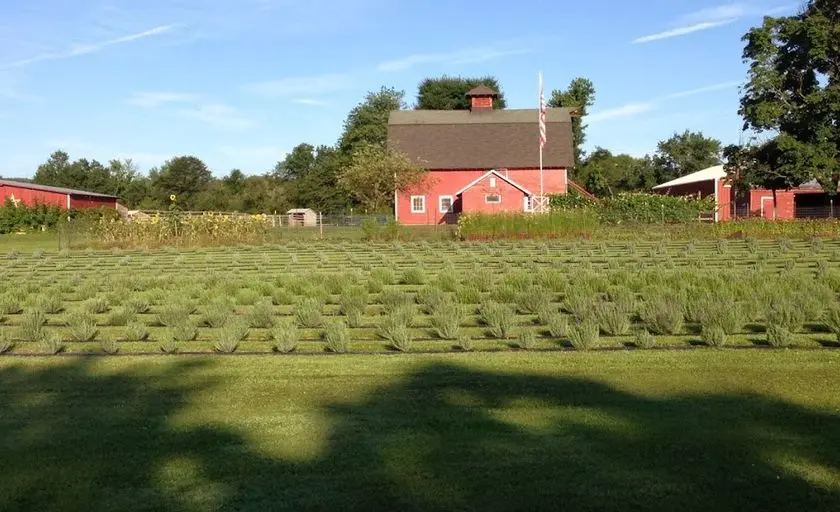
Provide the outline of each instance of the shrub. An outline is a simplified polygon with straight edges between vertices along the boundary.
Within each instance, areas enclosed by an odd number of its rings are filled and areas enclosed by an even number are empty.
[[[306,297],[300,300],[296,304],[294,312],[296,320],[299,326],[305,328],[316,328],[321,326],[323,322],[322,314],[323,310],[323,305],[321,301],[315,298]]]
[[[147,326],[140,322],[132,322],[127,324],[124,330],[123,339],[127,341],[147,341],[149,334],[149,330]]]
[[[571,345],[578,350],[588,350],[593,348],[598,344],[600,331],[598,324],[590,320],[585,320],[570,327],[568,335]]]
[[[271,300],[274,305],[290,305],[294,303],[294,295],[288,290],[284,288],[274,288],[271,293]]]
[[[340,313],[346,317],[348,324],[352,327],[357,327],[361,324],[364,313],[367,306],[368,298],[368,293],[363,287],[347,287],[341,294],[339,298],[339,307]]]
[[[64,351],[66,347],[58,334],[54,333],[51,335],[42,337],[38,342],[38,348],[40,353],[48,355],[55,355]]]
[[[621,310],[615,303],[606,302],[602,302],[596,305],[596,317],[599,323],[600,330],[609,335],[616,336],[623,336],[629,333],[632,325],[630,318],[627,313]]]
[[[48,314],[55,314],[59,313],[63,310],[63,306],[61,296],[53,294],[48,294],[39,296],[36,303],[36,307]]]
[[[431,324],[436,336],[441,339],[450,340],[456,339],[458,336],[463,315],[463,311],[461,306],[457,304],[451,304],[450,307],[441,309],[435,312],[431,319]]]
[[[458,289],[456,296],[459,303],[464,304],[478,304],[482,301],[481,289],[473,284],[465,284]]]
[[[107,325],[112,326],[124,326],[131,322],[136,318],[136,314],[129,308],[125,306],[120,306],[109,313],[107,321]]]
[[[406,352],[410,351],[413,345],[413,338],[411,330],[407,327],[403,326],[399,326],[391,332],[390,340],[391,348],[401,352]]]
[[[416,296],[416,299],[419,304],[423,305],[423,308],[427,313],[432,314],[439,310],[443,307],[451,304],[451,300],[446,293],[435,287],[428,286],[419,290]]]
[[[169,354],[174,354],[180,351],[180,347],[178,345],[176,341],[174,332],[170,332],[166,337],[163,342],[160,346],[160,350],[164,353]]]
[[[89,313],[81,312],[68,315],[67,322],[69,329],[69,334],[72,341],[79,342],[85,342],[92,341],[98,335],[98,329],[95,317]]]
[[[99,314],[107,312],[109,310],[110,306],[108,299],[104,296],[100,295],[89,299],[84,303],[84,307],[86,311],[92,314]]]
[[[280,353],[290,353],[296,350],[300,335],[296,324],[289,321],[284,321],[278,323],[271,332],[271,339],[273,343],[273,350]]]
[[[410,328],[412,324],[414,315],[414,310],[413,306],[404,306],[400,308],[392,310],[380,323],[377,333],[382,339],[391,342],[397,337]]]
[[[408,293],[394,290],[390,290],[380,294],[379,301],[385,308],[387,312],[406,307],[412,307],[415,303],[415,297]]]
[[[496,338],[505,339],[509,338],[515,326],[516,317],[514,311],[506,305],[493,302],[487,302],[481,306],[479,312],[482,323],[488,327],[490,335]]]
[[[519,334],[517,338],[517,346],[524,350],[533,350],[536,346],[537,341],[536,334],[533,330],[529,329],[523,329]]]
[[[832,303],[825,312],[823,322],[828,330],[836,335],[840,336],[840,305],[836,303]]]
[[[10,352],[14,347],[14,343],[10,334],[7,330],[0,330],[0,354],[4,354]]]
[[[560,338],[566,336],[568,333],[569,325],[567,317],[560,313],[553,313],[547,320],[546,324],[548,332],[553,338]]]
[[[681,307],[672,300],[662,298],[648,301],[643,304],[640,313],[641,320],[649,331],[656,334],[669,334],[671,335],[679,333],[682,329],[684,321],[684,315]]]
[[[237,304],[244,306],[250,306],[255,304],[260,297],[260,293],[257,291],[250,288],[244,288],[237,291],[235,295],[235,299]]]
[[[270,300],[263,299],[257,302],[248,315],[248,322],[251,328],[270,328],[274,325],[276,320],[273,308]]]
[[[120,349],[118,344],[115,340],[111,339],[107,339],[100,342],[100,348],[103,353],[110,355],[114,355],[118,353]]]
[[[326,350],[336,353],[344,353],[348,352],[349,348],[350,335],[347,326],[343,321],[338,320],[336,321],[329,322],[325,325],[325,329],[323,335],[325,342],[325,346]]]
[[[185,319],[172,326],[170,333],[175,341],[183,342],[187,342],[195,340],[198,334],[198,330],[195,324],[190,319]]]
[[[226,298],[217,298],[208,303],[204,308],[200,320],[200,324],[212,328],[219,328],[226,324],[234,312],[234,307],[230,300]]]
[[[8,292],[0,297],[0,314],[7,315],[14,315],[22,313],[23,309],[21,300],[13,294]]]
[[[179,324],[186,322],[189,318],[193,310],[193,307],[185,301],[176,301],[170,303],[164,304],[156,316],[157,323],[162,326],[169,327],[173,327]]]
[[[392,269],[385,267],[379,267],[371,270],[370,275],[370,280],[375,281],[383,285],[390,285],[395,284],[396,279],[394,271]]]
[[[784,326],[775,324],[769,324],[766,331],[767,341],[770,346],[776,348],[782,348],[789,347],[793,342],[793,335],[791,331]]]
[[[727,334],[723,328],[719,325],[702,326],[701,337],[702,341],[711,347],[715,347],[719,348],[725,346],[727,342]]]
[[[411,267],[413,268],[406,269],[403,273],[402,283],[408,285],[421,285],[426,282],[426,278],[425,274],[421,268],[417,267]]]
[[[568,290],[564,299],[563,304],[564,310],[579,319],[587,317],[594,311],[595,305],[595,298],[588,290],[584,290],[580,288],[574,287]]]
[[[37,309],[23,314],[19,328],[19,338],[25,341],[38,342],[44,340],[46,335],[45,325],[47,321],[45,313]]]
[[[515,287],[514,287],[509,284],[498,284],[490,293],[490,297],[493,301],[504,304],[510,304],[516,301],[518,293]]]
[[[800,331],[804,323],[805,317],[803,309],[798,302],[787,297],[775,297],[770,300],[765,313],[765,318],[769,328],[770,325],[783,328],[790,333],[794,333]]]
[[[535,314],[549,307],[552,301],[552,296],[550,292],[541,286],[533,285],[520,292],[515,299],[520,313],[525,314]]]
[[[474,347],[473,340],[470,336],[465,335],[459,337],[456,347],[461,350],[467,352],[472,351]]]
[[[639,348],[645,349],[649,349],[653,348],[656,344],[656,339],[654,335],[650,333],[647,329],[638,329],[635,334],[634,339],[634,344]]]
[[[489,270],[485,268],[480,268],[471,274],[470,282],[482,292],[488,292],[492,288],[494,280],[494,274]]]

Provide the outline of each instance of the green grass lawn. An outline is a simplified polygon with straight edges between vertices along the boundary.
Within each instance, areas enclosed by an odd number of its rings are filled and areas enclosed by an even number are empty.
[[[173,510],[178,511],[235,510],[836,510],[840,509],[840,353],[835,351],[706,350],[597,353],[530,353],[350,356],[114,357],[8,357],[0,359],[0,510]]]
[[[58,233],[51,231],[45,232],[31,232],[24,234],[0,234],[0,252],[5,254],[11,251],[17,251],[25,254],[33,252],[40,249],[46,252],[58,253],[59,247],[59,240]]]

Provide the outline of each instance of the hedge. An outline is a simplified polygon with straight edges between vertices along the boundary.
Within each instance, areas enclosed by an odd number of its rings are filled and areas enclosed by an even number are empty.
[[[61,220],[72,219],[78,222],[94,221],[104,218],[115,218],[119,216],[114,208],[65,209],[54,205],[38,203],[31,205],[22,205],[16,206],[8,197],[0,208],[0,234],[6,234],[21,231],[27,231],[47,229],[55,229]]]

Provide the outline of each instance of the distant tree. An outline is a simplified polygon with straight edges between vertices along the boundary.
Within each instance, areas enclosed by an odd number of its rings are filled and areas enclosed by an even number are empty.
[[[427,171],[420,165],[412,161],[406,156],[391,149],[372,144],[357,146],[347,167],[341,170],[338,179],[340,185],[358,199],[363,207],[372,213],[384,211],[389,205],[393,205],[394,191],[407,189],[417,185],[428,175]]]
[[[583,124],[583,119],[587,114],[590,107],[595,103],[595,89],[591,80],[579,77],[572,80],[566,90],[553,90],[547,102],[548,106],[554,108],[564,107],[569,108],[575,108],[579,111],[572,119],[573,141],[575,152],[575,161],[577,165],[582,164],[585,156],[583,148],[586,139],[585,132],[587,126]]]
[[[500,94],[494,101],[494,108],[499,109],[506,108],[506,103],[502,89],[497,79],[491,76],[472,78],[443,76],[438,78],[427,78],[422,81],[418,88],[416,109],[431,110],[466,110],[470,108],[470,100],[465,96],[468,91],[480,85],[486,85]]]
[[[306,143],[301,143],[294,147],[286,156],[284,160],[277,163],[271,173],[274,178],[282,180],[295,180],[303,177],[313,170],[316,159],[316,149],[313,145]]]
[[[222,178],[224,184],[230,193],[237,195],[242,193],[245,187],[245,182],[246,178],[242,171],[238,169],[232,169],[228,175]]]
[[[671,179],[689,174],[721,163],[722,145],[719,140],[706,137],[700,132],[694,132],[687,130],[681,134],[676,133],[668,139],[658,143],[654,161],[661,169],[663,178]]]
[[[50,186],[67,186],[65,183],[69,180],[69,176],[71,163],[69,155],[65,152],[60,150],[52,153],[47,161],[39,166],[36,171],[33,178],[33,183]]]
[[[284,200],[292,207],[303,207],[325,212],[338,212],[347,210],[353,203],[351,196],[338,185],[338,174],[343,162],[350,161],[334,148],[327,146],[314,147],[310,144],[303,143],[295,147],[284,160],[278,163],[269,175],[282,186]]]
[[[213,181],[212,173],[203,161],[194,156],[179,156],[165,162],[158,171],[150,172],[151,183],[156,195],[167,204],[170,195],[176,195],[182,208],[189,209],[195,207],[195,197]]]
[[[625,154],[615,155],[608,150],[597,146],[583,164],[577,167],[575,171],[575,178],[580,185],[593,194],[600,197],[610,196],[622,192],[642,190],[648,190],[657,183],[658,179],[656,167],[649,156],[638,158]]]
[[[775,139],[757,146],[748,146],[739,151],[728,147],[730,156],[734,153],[741,156],[740,173],[751,183],[776,183],[781,188],[796,186],[809,179],[817,179],[829,193],[835,193],[840,175],[840,47],[840,11],[837,0],[808,0],[796,15],[781,17],[765,17],[762,25],[751,29],[742,39],[746,42],[742,57],[749,66],[748,82],[744,89],[739,112],[744,119],[744,129],[773,133]]]
[[[393,88],[382,87],[378,92],[369,92],[365,99],[350,111],[344,124],[344,130],[339,141],[338,148],[343,155],[348,157],[352,155],[356,148],[362,145],[376,145],[384,148],[387,144],[388,122],[391,111],[405,109],[404,96],[404,91],[399,91]]]
[[[71,162],[68,154],[62,150],[52,153],[49,159],[36,170],[33,180],[37,184],[77,189],[99,193],[110,194],[114,193],[114,183],[110,171],[96,160],[81,159]]]

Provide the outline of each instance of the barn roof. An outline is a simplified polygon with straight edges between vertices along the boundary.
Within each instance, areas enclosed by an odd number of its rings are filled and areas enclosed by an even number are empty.
[[[0,186],[5,186],[35,190],[62,194],[107,198],[117,199],[117,196],[73,189],[48,186],[25,182],[20,182],[0,179]]]
[[[539,152],[538,109],[512,109],[508,110],[490,110],[478,113],[467,110],[442,111],[430,110],[411,110],[390,112],[388,138],[390,146],[413,159],[419,159],[427,169],[537,168],[539,164]],[[574,150],[570,108],[549,108],[546,117],[547,142],[543,154],[543,166],[551,168],[568,168],[574,166]]]

